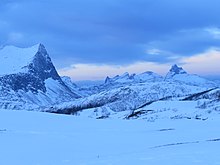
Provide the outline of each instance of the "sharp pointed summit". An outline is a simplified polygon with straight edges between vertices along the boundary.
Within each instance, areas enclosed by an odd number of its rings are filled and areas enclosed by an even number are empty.
[[[107,76],[105,80],[105,84],[110,83],[111,78],[108,76]]]
[[[176,75],[181,74],[187,74],[187,73],[183,68],[178,66],[179,65],[174,64],[169,71],[166,76],[165,79],[167,79],[171,78]]]
[[[176,74],[185,74],[188,73],[184,70],[183,69],[183,68],[178,66],[175,64],[171,67],[170,72],[172,72]]]
[[[38,46],[38,50],[41,51],[42,50],[46,50],[45,46],[41,43],[37,44]]]
[[[216,87],[216,83],[213,82],[199,76],[194,74],[188,74],[183,68],[178,66],[176,65],[177,64],[173,65],[165,77],[165,81],[170,81],[177,82],[177,83],[190,85],[197,86],[208,87],[213,88],[211,87]]]

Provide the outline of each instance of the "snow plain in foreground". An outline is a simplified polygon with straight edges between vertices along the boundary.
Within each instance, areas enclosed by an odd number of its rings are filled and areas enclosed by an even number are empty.
[[[152,122],[146,122],[146,120],[133,120],[111,119],[100,120],[87,118],[78,116],[68,116],[36,112],[0,110],[0,164],[3,165],[120,165],[124,164],[151,165],[197,165],[215,165],[220,164],[219,147],[220,149],[220,116],[214,116],[205,121],[184,119],[178,120],[163,119]]]

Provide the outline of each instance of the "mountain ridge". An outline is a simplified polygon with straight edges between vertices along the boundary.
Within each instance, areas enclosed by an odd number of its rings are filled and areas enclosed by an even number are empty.
[[[85,86],[81,87],[72,82],[70,78],[66,77],[60,77],[46,49],[43,44],[39,44],[27,49],[16,48],[13,52],[10,46],[10,51],[6,51],[8,48],[0,50],[0,59],[7,74],[0,74],[0,108],[7,109],[21,109],[43,111],[56,113],[73,114],[85,114],[92,117],[99,118],[104,118],[114,116],[117,114],[124,114],[120,117],[132,116],[135,114],[145,116],[148,110],[142,109],[155,104],[156,103],[160,103],[165,101],[173,103],[175,101],[183,103],[184,98],[192,98],[191,102],[198,102],[197,105],[203,105],[197,101],[203,102],[203,98],[207,98],[206,103],[214,108],[212,109],[219,109],[215,106],[212,106],[212,100],[218,100],[219,91],[216,89],[214,94],[206,92],[219,86],[213,82],[196,75],[188,74],[183,68],[176,65],[173,65],[165,77],[163,77],[151,71],[147,71],[139,74],[130,74],[127,72],[121,75],[117,75],[112,78],[107,77],[104,83],[93,86]],[[7,63],[9,60],[11,55],[23,62],[13,64],[13,62],[9,62],[9,65],[4,64],[4,59]],[[196,101],[198,94],[201,95]],[[24,52],[25,56],[22,56],[22,52]],[[6,53],[11,52],[11,54]]]

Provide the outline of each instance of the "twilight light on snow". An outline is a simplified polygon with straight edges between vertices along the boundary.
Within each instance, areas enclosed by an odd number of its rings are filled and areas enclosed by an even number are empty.
[[[0,142],[1,146],[0,151],[1,157],[0,164],[9,165],[17,164],[22,165],[34,165],[38,164],[45,165],[68,165],[79,164],[98,165],[109,164],[120,165],[122,164],[131,165],[135,164],[142,165],[148,164],[155,165],[167,164],[192,165],[220,164],[219,152],[220,142],[219,114],[212,114],[212,120],[203,121],[186,119],[178,120],[170,120],[165,119],[154,122],[147,122],[144,120],[106,120],[98,120],[82,117],[78,117],[62,115],[58,115],[35,112],[0,110]]]
[[[220,0],[203,0],[202,3],[196,0],[180,0],[176,1],[154,0],[104,0],[90,0],[76,1],[70,0],[56,1],[16,0],[1,0],[0,9],[0,165],[162,165],[220,165],[219,149],[220,145],[220,64],[220,18]]]

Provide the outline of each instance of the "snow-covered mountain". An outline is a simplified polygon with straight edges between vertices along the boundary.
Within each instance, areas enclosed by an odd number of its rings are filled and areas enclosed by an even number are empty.
[[[73,93],[77,93],[80,97],[86,97],[98,92],[97,90],[99,90],[98,88],[92,85],[90,86],[91,85],[85,86],[80,86],[73,82],[70,77],[66,76],[62,76],[61,78],[64,83]]]
[[[195,86],[210,87],[216,87],[219,85],[213,81],[208,80],[197,75],[192,74],[188,74],[182,67],[178,67],[175,63],[175,66],[174,64],[166,75],[165,77],[165,81],[174,81],[180,83],[182,83]]]
[[[147,71],[143,73],[139,74],[131,74],[127,73],[127,72],[121,75],[116,75],[115,77],[111,78],[107,76],[106,80],[105,78],[105,83],[99,86],[101,90],[101,88],[107,89],[111,89],[119,87],[122,87],[126,85],[132,84],[145,83],[150,82],[148,83],[163,82],[170,82],[181,85],[182,84],[193,86],[203,87],[208,88],[213,88],[219,86],[218,83],[209,80],[193,74],[188,74],[183,68],[178,66],[175,63],[168,72],[165,77],[159,75],[151,71]]]
[[[98,118],[101,117],[108,117],[116,113],[120,112],[124,112],[128,115],[134,111],[146,106],[154,102],[160,101],[179,100],[186,98],[194,94],[195,94],[209,90],[207,89],[209,88],[188,85],[186,84],[179,84],[175,82],[170,82],[163,81],[159,82],[150,82],[125,85],[126,86],[114,88],[110,90],[103,91],[99,93],[73,101],[74,102],[63,103],[46,110],[46,111],[51,112],[70,114],[74,114],[77,112],[81,113],[85,113],[89,116]]]
[[[49,105],[60,103],[64,101],[72,100],[79,97],[79,96],[70,89],[62,80],[58,74],[45,48],[42,44],[38,44],[29,48],[19,48],[12,46],[7,46],[0,50],[0,107],[8,109],[16,109],[25,108],[30,109],[35,108],[41,106],[51,106]]]
[[[50,109],[47,109],[46,111],[59,113],[74,114],[77,112],[79,114],[97,118],[103,118],[113,116],[117,113],[122,113],[123,118],[134,114],[140,111],[142,112],[142,108],[151,104],[163,101],[166,102],[177,100],[175,101],[180,102],[185,98],[192,97],[191,101],[197,101],[195,97],[191,96],[199,96],[206,92],[208,96],[209,95],[208,91],[212,90],[217,89],[217,84],[213,82],[198,76],[189,74],[180,67],[173,65],[167,74],[165,78],[156,74],[152,72],[146,72],[138,75],[126,73],[120,76],[118,75],[112,78],[107,77],[104,84],[98,86],[95,92],[90,96],[85,97],[76,100],[72,102],[64,103],[55,106]],[[210,95],[209,101],[214,96]],[[200,98],[200,100],[204,98]]]
[[[165,79],[169,79],[172,78],[177,75],[187,74],[188,73],[184,70],[183,69],[182,67],[178,67],[175,63],[175,65],[173,65],[167,74],[165,78]]]

